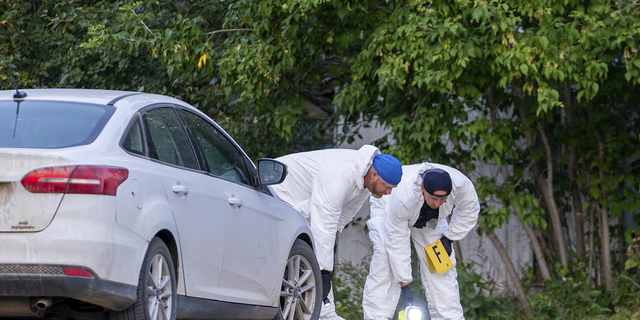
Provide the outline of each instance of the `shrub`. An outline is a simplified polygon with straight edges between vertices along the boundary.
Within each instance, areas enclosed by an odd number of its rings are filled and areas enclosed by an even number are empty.
[[[504,311],[504,308],[496,296],[493,295],[493,286],[491,282],[483,282],[481,275],[473,272],[472,269],[474,263],[467,263],[459,261],[456,266],[458,275],[458,283],[460,292],[461,302],[466,319],[513,319],[513,315]]]
[[[334,268],[335,271],[332,279],[333,285],[336,313],[347,320],[363,320],[362,297],[364,286],[369,269],[369,261],[365,258],[362,262],[354,266],[349,262],[344,262],[337,264]]]

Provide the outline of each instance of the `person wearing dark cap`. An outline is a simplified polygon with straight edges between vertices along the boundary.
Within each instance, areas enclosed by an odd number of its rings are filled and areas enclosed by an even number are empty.
[[[278,197],[289,203],[307,219],[313,234],[315,251],[322,275],[323,303],[320,319],[342,319],[336,313],[330,281],[334,263],[334,250],[336,233],[342,230],[354,217],[370,195],[374,198],[380,198],[391,193],[401,180],[402,174],[402,165],[394,156],[380,153],[379,149],[370,145],[365,145],[358,150],[342,149],[327,149],[291,154],[275,159],[287,165],[288,174],[283,183],[272,186]]]
[[[430,319],[464,319],[463,310],[461,305],[455,266],[455,255],[451,243],[465,237],[476,225],[480,208],[478,197],[473,183],[458,170],[444,165],[429,163],[403,166],[403,177],[399,185],[390,196],[380,199],[371,199],[371,213],[367,225],[374,250],[363,294],[364,320],[392,319],[399,299],[401,299],[403,310],[410,305],[414,305],[413,294],[407,285],[412,281],[411,258],[411,239],[419,259],[421,279],[427,302]],[[449,255],[454,267],[441,274],[430,272],[425,248],[438,240],[441,241],[445,251]],[[446,218],[451,215],[449,223]]]

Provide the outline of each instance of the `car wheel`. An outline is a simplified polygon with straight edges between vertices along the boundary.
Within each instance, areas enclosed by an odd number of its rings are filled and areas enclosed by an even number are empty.
[[[278,320],[315,320],[319,318],[321,306],[321,276],[319,267],[313,251],[309,245],[302,240],[296,239],[289,255],[284,273],[280,295],[280,309],[275,319]]]
[[[176,279],[173,261],[167,247],[163,241],[158,238],[154,238],[150,243],[141,269],[137,291],[137,299],[135,303],[127,309],[121,311],[109,313],[109,319],[114,320],[175,320],[176,312]]]

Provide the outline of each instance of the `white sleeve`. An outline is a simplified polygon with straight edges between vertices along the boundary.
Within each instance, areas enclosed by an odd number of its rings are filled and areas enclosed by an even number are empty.
[[[371,219],[378,218],[384,218],[385,214],[385,211],[384,200],[387,200],[383,198],[376,198],[371,196],[369,200],[370,206],[370,217]]]
[[[464,177],[464,180],[459,190],[457,190],[457,195],[453,203],[455,207],[452,214],[448,229],[442,234],[451,240],[460,240],[466,236],[475,226],[477,222],[480,209],[478,197],[474,185],[468,178]]]
[[[409,223],[412,217],[415,213],[409,211],[411,198],[411,194],[402,194],[398,191],[405,191],[402,193],[407,193],[407,190],[394,190],[393,192],[398,192],[398,196],[387,203],[385,207],[386,211],[385,220],[385,243],[389,256],[389,260],[392,272],[395,277],[397,282],[403,282],[407,283],[412,282],[410,228]]]
[[[369,192],[366,192],[353,199],[346,204],[342,209],[342,213],[339,219],[338,224],[338,231],[342,232],[342,231],[347,224],[352,221],[362,207],[365,201],[366,201],[370,194]]]
[[[321,270],[333,271],[334,253],[335,239],[346,196],[352,186],[348,170],[338,167],[333,170],[329,173],[325,172],[317,176],[312,182],[311,197],[310,226],[315,241],[316,255]]]

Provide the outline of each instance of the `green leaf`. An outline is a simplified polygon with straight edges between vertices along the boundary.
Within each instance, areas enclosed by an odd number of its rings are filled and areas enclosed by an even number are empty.
[[[483,8],[479,6],[477,6],[473,11],[472,17],[474,21],[479,22],[483,14]]]
[[[501,165],[502,163],[501,158],[496,154],[493,155],[493,160],[496,165]]]
[[[624,269],[627,270],[638,266],[637,260],[635,259],[627,259],[625,262]]]
[[[538,39],[543,50],[545,50],[547,47],[549,43],[549,40],[544,36],[540,36]]]
[[[591,187],[589,190],[590,193],[593,198],[597,200],[600,196],[600,189],[596,187]]]

